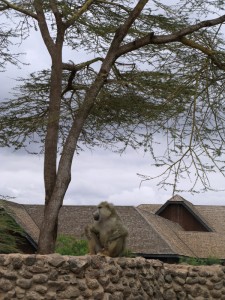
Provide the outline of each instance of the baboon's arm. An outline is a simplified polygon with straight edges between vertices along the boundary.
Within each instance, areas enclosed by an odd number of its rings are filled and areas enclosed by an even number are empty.
[[[120,227],[113,231],[109,237],[108,241],[112,241],[117,239],[121,237],[126,237],[128,235],[128,231],[123,227]]]

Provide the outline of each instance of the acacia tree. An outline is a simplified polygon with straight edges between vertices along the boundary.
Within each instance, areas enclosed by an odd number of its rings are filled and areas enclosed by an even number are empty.
[[[186,110],[185,101],[196,93],[192,83],[189,92],[181,82],[182,88],[180,94],[176,96],[174,101],[168,101],[163,86],[169,87],[168,83],[179,85],[179,77],[166,73],[139,70],[135,62],[144,62],[147,58],[153,58],[159,46],[162,51],[157,55],[162,57],[168,53],[169,45],[175,43],[174,52],[178,44],[184,44],[207,54],[214,65],[219,65],[217,51],[210,51],[211,47],[203,46],[202,36],[207,37],[206,30],[224,22],[225,15],[203,21],[198,20],[192,21],[187,19],[185,15],[180,14],[180,20],[171,19],[172,15],[178,17],[170,6],[166,6],[158,1],[139,0],[135,1],[106,1],[102,0],[70,1],[42,0],[26,1],[14,1],[0,0],[0,9],[7,18],[13,17],[14,22],[19,18],[17,30],[21,29],[21,37],[29,35],[29,31],[31,26],[39,30],[51,58],[51,70],[42,72],[37,75],[32,75],[30,80],[21,88],[31,92],[31,85],[36,93],[36,107],[30,102],[31,94],[21,97],[19,104],[29,107],[17,125],[25,132],[24,139],[13,139],[15,135],[11,127],[8,127],[7,134],[11,139],[14,146],[22,145],[31,132],[40,133],[38,125],[40,119],[47,121],[42,123],[45,132],[44,143],[44,166],[45,200],[44,217],[40,232],[38,247],[38,253],[50,253],[54,251],[57,232],[58,215],[66,192],[71,179],[71,164],[80,139],[86,140],[91,146],[96,136],[91,135],[105,131],[105,140],[120,140],[121,131],[128,132],[125,144],[129,143],[131,135],[134,131],[133,120],[137,122],[140,137],[143,133],[143,123],[150,120],[156,121],[162,117],[157,112],[161,112],[168,117]],[[83,63],[63,62],[62,53],[64,45],[70,46],[75,52],[81,47],[99,55]],[[119,122],[126,126],[122,129],[118,125],[114,136],[110,137],[112,128],[120,113]],[[60,136],[64,128],[59,162],[57,166],[57,156]],[[157,7],[170,15],[170,19],[162,15],[155,15],[154,11]],[[150,80],[155,80],[155,87],[162,86],[151,94],[154,89],[152,83],[149,90],[146,83]],[[184,11],[195,3],[182,1],[181,7]],[[2,131],[6,130],[5,120],[9,120],[6,114],[1,125]],[[203,5],[210,5],[206,0],[203,4],[198,2],[194,6],[202,9]],[[3,137],[1,141],[2,145],[9,145],[9,139]],[[15,112],[18,104],[14,102],[11,106],[11,113]],[[27,113],[31,106],[35,111],[35,117]],[[29,130],[24,127],[24,118],[29,124]],[[47,83],[42,81],[42,75],[49,79]],[[8,110],[3,104],[3,113]],[[104,120],[100,123],[100,113]],[[176,7],[177,13],[183,12]],[[194,37],[194,41],[186,37]],[[159,64],[162,69],[167,67]],[[152,137],[145,133],[146,138]],[[153,60],[150,66],[155,66]]]

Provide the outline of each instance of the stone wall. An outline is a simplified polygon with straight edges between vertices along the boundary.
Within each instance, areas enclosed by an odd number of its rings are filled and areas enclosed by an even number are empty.
[[[21,299],[25,300],[54,299],[91,299],[96,300],[101,299],[105,300],[110,299],[114,300],[125,299],[130,300],[141,299],[157,299],[155,300],[166,299],[170,300],[177,299],[225,299],[225,267],[221,266],[202,267],[193,267],[185,265],[168,265],[156,260],[146,260],[142,258],[112,258],[100,256],[86,256],[78,257],[54,255],[43,256],[39,255],[23,255],[19,254],[3,255],[0,255],[0,299]]]

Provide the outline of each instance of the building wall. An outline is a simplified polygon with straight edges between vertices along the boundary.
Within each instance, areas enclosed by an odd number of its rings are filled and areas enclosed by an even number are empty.
[[[164,264],[156,260],[146,260],[140,257],[136,258],[112,258],[100,256],[86,256],[78,257],[54,255],[43,256],[39,255],[30,255],[14,254],[6,255],[2,254],[0,257],[0,299],[8,300],[13,299],[36,300],[71,299],[120,300],[124,299],[131,300],[138,299],[142,300],[147,299],[167,300],[184,299],[225,299],[225,266],[197,267],[193,267],[186,265],[174,265]]]
[[[207,232],[208,230],[191,214],[183,205],[179,204],[169,204],[159,215],[167,219],[177,223],[181,225],[185,230],[190,231],[202,231]]]

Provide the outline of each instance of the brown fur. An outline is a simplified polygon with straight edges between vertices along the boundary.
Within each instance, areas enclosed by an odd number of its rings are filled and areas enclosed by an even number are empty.
[[[103,202],[98,205],[98,209],[93,213],[94,223],[90,225],[85,228],[85,234],[88,240],[89,250],[90,254],[94,254],[101,253],[113,257],[121,256],[125,248],[126,238],[128,234],[127,230],[125,228],[122,223],[120,218],[117,213],[113,205],[107,202]]]

